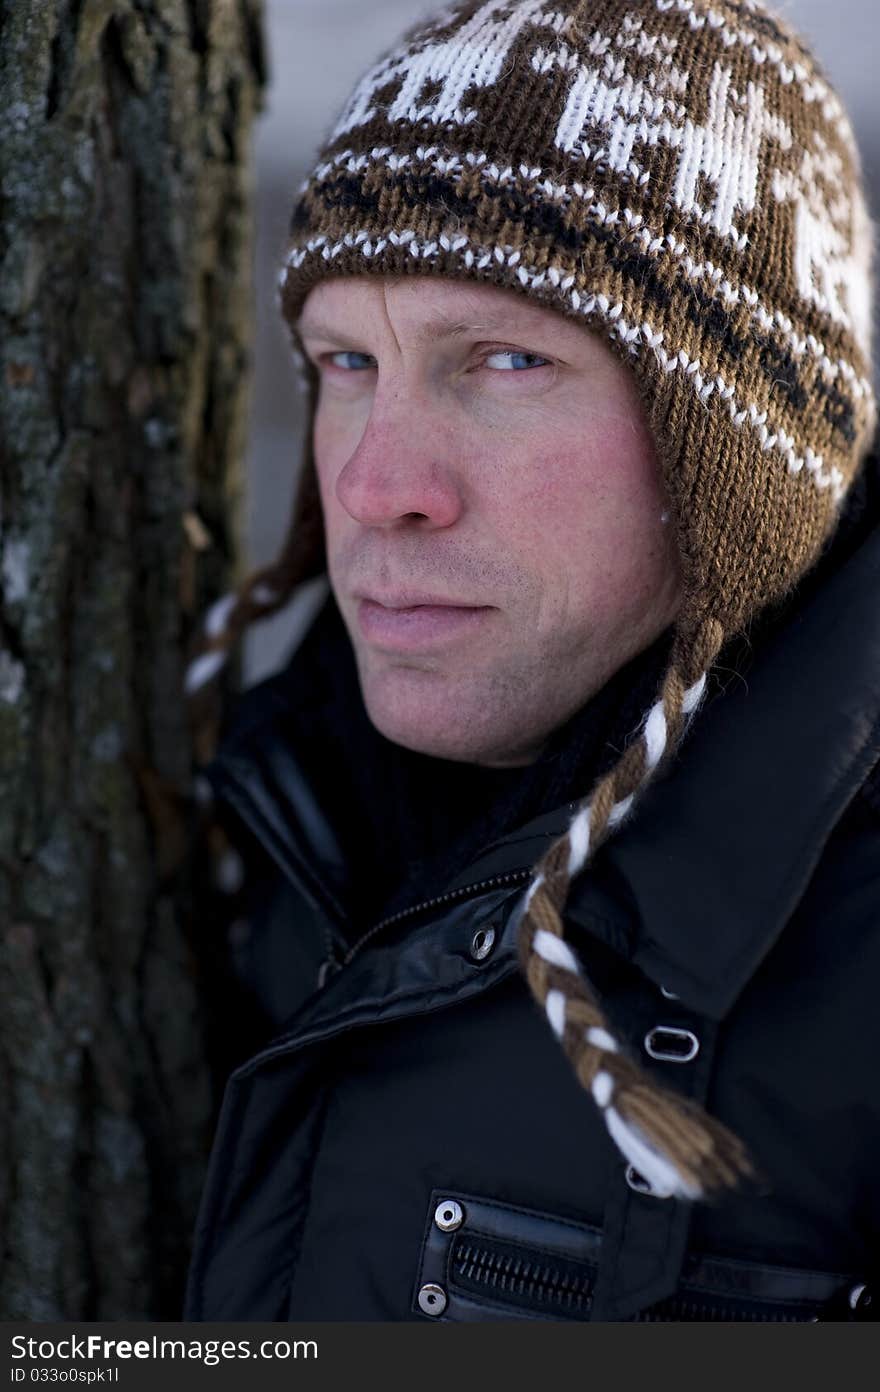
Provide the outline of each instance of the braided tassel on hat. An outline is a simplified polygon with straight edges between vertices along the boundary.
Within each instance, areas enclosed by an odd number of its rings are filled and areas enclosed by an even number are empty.
[[[571,947],[564,939],[562,913],[571,880],[582,871],[608,833],[628,816],[637,797],[676,742],[698,707],[706,687],[706,672],[724,637],[717,621],[707,620],[692,647],[693,668],[704,668],[696,679],[686,686],[674,653],[661,698],[649,711],[640,736],[572,817],[567,834],[552,845],[535,868],[536,874],[526,893],[518,931],[519,965],[582,1084],[589,1090],[618,1149],[650,1185],[654,1195],[702,1199],[754,1173],[743,1144],[688,1098],[657,1087],[622,1050]]]

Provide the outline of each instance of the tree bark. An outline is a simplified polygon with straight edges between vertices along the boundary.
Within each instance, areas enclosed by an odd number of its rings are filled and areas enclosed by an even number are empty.
[[[182,683],[186,637],[205,606],[229,581],[246,416],[251,312],[249,137],[265,79],[261,0],[0,0],[0,578],[0,1233],[0,1318],[34,1320],[179,1318],[181,1289],[213,1115],[191,891],[178,872],[183,830],[164,791],[190,788],[192,759]]]

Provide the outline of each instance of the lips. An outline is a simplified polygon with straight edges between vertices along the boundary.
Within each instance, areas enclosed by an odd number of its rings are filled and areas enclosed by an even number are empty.
[[[428,606],[444,608],[481,608],[486,607],[433,594],[422,594],[414,592],[403,592],[384,596],[357,592],[354,597],[360,601],[366,601],[393,610],[400,610]]]
[[[425,595],[397,594],[381,601],[365,596],[359,597],[357,609],[358,628],[363,639],[372,646],[398,652],[411,652],[460,640],[485,621],[493,611],[491,607],[469,605]]]

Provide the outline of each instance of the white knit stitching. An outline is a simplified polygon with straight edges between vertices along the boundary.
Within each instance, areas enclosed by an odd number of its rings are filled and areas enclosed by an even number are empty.
[[[585,1036],[588,1043],[606,1052],[619,1053],[619,1045],[615,1038],[603,1027],[593,1026],[586,1029]]]
[[[580,969],[577,959],[568,944],[556,934],[544,929],[538,929],[534,935],[533,944],[535,952],[545,961],[580,976]]]
[[[213,603],[208,610],[204,620],[204,630],[210,637],[217,637],[223,633],[228,619],[238,601],[238,595],[234,592],[230,592]]]
[[[642,1130],[634,1123],[627,1122],[613,1106],[606,1106],[602,1113],[610,1135],[624,1156],[647,1181],[655,1197],[677,1197],[693,1200],[701,1198],[703,1194],[702,1188],[688,1184],[679,1174],[675,1165],[652,1144]]]
[[[663,700],[659,700],[650,710],[646,722],[643,736],[646,750],[646,761],[648,770],[653,770],[659,762],[665,750],[667,741],[667,724],[665,716]]]
[[[528,911],[532,899],[537,891],[544,883],[544,875],[539,873],[535,878],[529,887],[524,899],[524,910]]]
[[[608,227],[616,225],[622,220],[634,231],[646,252],[653,257],[662,251],[679,259],[688,278],[695,282],[706,280],[719,289],[722,298],[729,305],[740,303],[748,308],[751,318],[762,330],[779,334],[796,357],[810,356],[815,359],[826,380],[833,381],[842,375],[855,397],[873,402],[874,389],[872,381],[856,372],[852,364],[843,358],[832,358],[823,343],[810,333],[802,337],[795,332],[791,319],[779,309],[769,311],[751,286],[731,282],[722,270],[710,261],[695,260],[687,243],[670,234],[660,234],[644,225],[644,216],[627,208],[609,209],[601,202],[592,202],[596,190],[577,181],[567,184],[554,182],[539,169],[533,169],[535,189],[545,193],[549,200],[587,202],[587,214]],[[518,180],[511,166],[502,169],[488,163],[488,158],[483,152],[468,152],[463,156],[448,155],[435,158],[438,146],[417,151],[419,160],[441,172],[440,166],[447,166],[457,174],[465,163],[481,169],[482,177],[499,186]],[[416,162],[416,156],[410,153],[395,155],[390,146],[376,146],[370,153],[355,160],[350,149],[344,150],[332,159],[316,167],[312,179],[322,182],[338,165],[350,170],[363,167],[366,162],[384,161],[394,170]],[[284,264],[278,274],[279,285],[283,286],[287,268]],[[387,239],[397,246],[399,234],[390,231]],[[460,236],[451,246],[457,250],[466,239]],[[303,189],[312,181],[306,180]]]
[[[613,828],[627,816],[633,804],[635,795],[631,794],[613,806],[608,818],[608,825]]]
[[[793,140],[789,126],[768,107],[762,84],[748,83],[744,110],[733,86],[733,70],[716,61],[709,83],[705,124],[696,124],[679,101],[661,95],[651,83],[627,73],[624,60],[607,55],[601,68],[579,63],[553,141],[560,150],[578,157],[605,160],[618,175],[634,168],[633,153],[636,142],[654,147],[660,142],[680,152],[670,200],[676,205],[743,248],[748,241],[732,222],[736,209],[751,212],[756,204],[762,155],[769,140],[787,151]],[[598,151],[584,142],[584,134],[599,125],[609,131],[607,147]],[[695,198],[702,177],[715,188],[714,206],[703,210]],[[658,75],[665,89],[675,77],[679,82],[686,76],[672,66]],[[541,51],[541,72],[553,61]],[[566,71],[569,66],[567,49],[558,60]],[[637,180],[647,183],[647,172]]]
[[[559,34],[563,28],[554,13],[547,14],[546,0],[523,0],[511,10],[507,0],[487,0],[447,39],[437,37],[443,25],[436,24],[423,32],[423,42],[413,49],[407,41],[377,63],[360,79],[330,138],[334,140],[346,132],[370,121],[377,111],[372,102],[378,90],[397,80],[399,87],[385,114],[387,121],[471,124],[479,116],[477,109],[464,104],[473,88],[482,89],[495,85],[503,73],[509,53],[519,34],[529,26],[551,27]],[[439,90],[425,101],[424,92],[439,84]]]
[[[566,1010],[566,997],[561,990],[553,988],[548,991],[545,1006],[545,1010],[550,1024],[557,1037],[561,1039],[564,1034]]]
[[[591,1092],[596,1103],[603,1111],[609,1104],[614,1092],[614,1081],[612,1077],[607,1071],[601,1070],[594,1076],[591,1086]]]
[[[612,325],[614,331],[636,353],[640,342],[649,344],[666,372],[680,371],[691,380],[696,393],[705,403],[716,390],[723,399],[734,425],[739,429],[748,423],[756,429],[765,451],[775,450],[784,456],[791,474],[798,474],[805,466],[812,482],[820,490],[830,489],[835,503],[839,504],[845,492],[845,477],[835,465],[825,470],[823,458],[808,448],[799,456],[791,438],[781,427],[767,429],[768,412],[751,403],[745,408],[738,402],[732,385],[728,385],[719,373],[713,378],[705,377],[698,360],[689,358],[683,350],[671,355],[662,347],[664,335],[647,324],[631,325],[623,317],[623,305],[611,303],[605,294],[586,295],[575,292],[577,310],[587,318],[597,313]],[[347,247],[356,247],[358,234],[349,233],[336,243],[328,246],[328,239],[322,235],[310,240],[304,248],[291,250],[286,263],[293,269],[299,268],[309,255],[319,251],[324,259],[331,260]],[[549,270],[536,271],[521,265],[516,272],[523,284],[540,285],[546,279],[556,284]],[[477,257],[469,247],[463,257],[465,264],[485,268],[494,260],[494,248],[483,250]],[[419,243],[413,232],[408,246],[415,257],[437,256],[437,242],[428,243],[428,250]],[[562,276],[557,268],[559,289],[570,290],[574,275]],[[575,300],[569,295],[569,300],[575,308]]]
[[[570,849],[568,868],[569,877],[575,876],[585,863],[589,851],[590,837],[590,805],[575,815],[570,824],[568,830]]]
[[[683,698],[682,707],[683,711],[686,715],[692,713],[697,707],[705,689],[708,675],[704,672],[696,683],[686,690]]]
[[[219,649],[204,654],[196,658],[188,667],[184,681],[184,691],[190,695],[209,682],[223,666],[227,660],[227,651]]]
[[[850,148],[854,149],[855,141],[849,121],[837,95],[827,86],[815,72],[810,72],[800,61],[790,65],[783,62],[782,51],[775,43],[765,43],[752,29],[735,29],[726,18],[717,11],[699,11],[692,0],[654,0],[657,10],[664,13],[674,9],[688,15],[689,26],[696,31],[707,24],[719,31],[719,39],[728,47],[738,43],[748,50],[754,61],[760,65],[768,61],[776,68],[784,85],[789,85],[796,80],[801,87],[804,100],[809,104],[820,103],[823,117],[835,126]]]
[[[800,299],[817,306],[821,312],[853,332],[864,353],[870,355],[873,301],[869,271],[872,231],[868,214],[857,192],[850,202],[847,196],[847,177],[840,154],[814,133],[814,147],[802,150],[798,169],[774,172],[771,185],[773,195],[779,202],[792,204],[794,219],[794,274]]]

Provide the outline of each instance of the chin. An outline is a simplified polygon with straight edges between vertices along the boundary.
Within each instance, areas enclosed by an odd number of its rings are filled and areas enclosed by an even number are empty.
[[[414,752],[445,760],[468,762],[479,762],[483,753],[483,743],[461,703],[451,699],[448,694],[430,693],[422,683],[417,683],[415,690],[390,689],[386,681],[375,685],[368,682],[362,689],[366,711],[373,725],[385,738]]]
[[[540,744],[518,741],[514,732],[503,732],[510,736],[499,741],[497,729],[492,729],[490,739],[486,730],[481,728],[478,715],[460,701],[451,703],[443,710],[431,708],[431,704],[423,699],[408,703],[397,702],[393,704],[365,698],[367,714],[375,728],[388,740],[414,752],[442,760],[494,767],[519,767],[533,762],[540,752]],[[479,712],[485,717],[485,706]]]
[[[417,719],[407,719],[391,715],[383,709],[374,711],[368,703],[367,711],[372,724],[388,740],[414,752],[440,759],[464,762],[481,762],[482,748],[474,745],[472,735],[469,740],[467,731],[447,722],[438,725],[422,716]]]
[[[533,761],[546,730],[534,730],[534,711],[522,711],[519,725],[514,718],[519,711],[515,688],[509,681],[501,684],[485,673],[453,673],[411,666],[376,666],[368,662],[358,663],[362,698],[371,723],[388,740],[412,751],[440,759],[492,766],[524,765]]]

